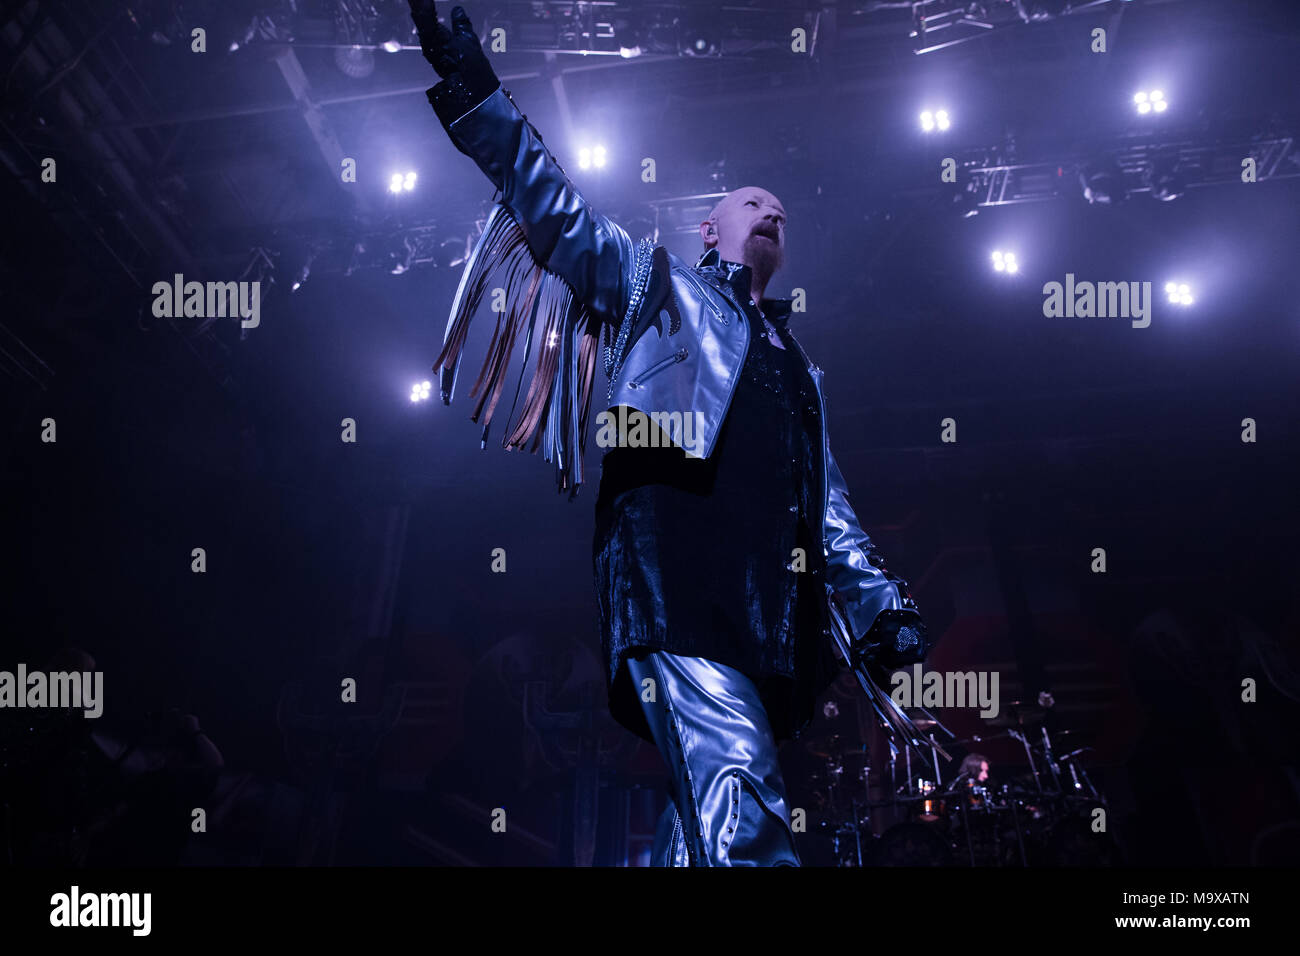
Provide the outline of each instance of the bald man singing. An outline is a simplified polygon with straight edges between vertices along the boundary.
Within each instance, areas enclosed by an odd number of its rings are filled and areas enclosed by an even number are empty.
[[[847,502],[847,488],[828,446],[821,370],[811,363],[787,328],[793,302],[764,294],[784,259],[788,213],[777,195],[751,185],[727,193],[698,228],[704,251],[692,266],[647,237],[635,243],[624,229],[591,208],[499,82],[462,7],[452,8],[449,28],[438,21],[432,0],[409,0],[424,54],[442,79],[427,95],[451,142],[478,165],[500,194],[462,276],[437,362],[443,400],[450,404],[470,321],[489,286],[507,291],[488,353],[471,393],[484,436],[502,397],[511,356],[521,350],[533,380],[516,388],[503,440],[506,448],[542,447],[563,491],[579,487],[596,362],[602,350],[608,387],[597,433],[603,456],[592,554],[611,713],[622,725],[657,747],[669,768],[670,788],[651,856],[653,866],[799,866],[789,804],[777,756],[777,742],[800,733],[839,667],[829,629],[842,626],[847,643],[889,644],[907,619],[908,645],[889,645],[898,666],[924,656],[924,629],[904,581],[890,573]]]

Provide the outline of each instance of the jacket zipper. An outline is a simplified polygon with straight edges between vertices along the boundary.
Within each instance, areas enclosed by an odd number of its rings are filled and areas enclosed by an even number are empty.
[[[643,371],[637,378],[628,382],[628,388],[635,389],[641,387],[645,380],[670,365],[684,361],[688,355],[688,349],[683,346],[670,356],[657,362]]]
[[[709,297],[704,283],[688,270],[679,268],[675,270],[694,286],[699,293],[703,302],[724,325],[729,325],[729,318],[713,303]]]

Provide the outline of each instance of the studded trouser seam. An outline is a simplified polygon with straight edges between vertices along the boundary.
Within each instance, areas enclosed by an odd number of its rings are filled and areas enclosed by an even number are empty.
[[[735,833],[739,826],[740,791],[739,772],[733,769],[731,773],[730,792],[730,801],[731,811],[726,831],[729,837],[720,842],[725,852],[735,838]]]

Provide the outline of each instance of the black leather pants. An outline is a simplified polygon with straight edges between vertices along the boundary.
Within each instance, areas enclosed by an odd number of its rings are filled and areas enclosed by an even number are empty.
[[[653,866],[750,866],[801,865],[790,826],[784,785],[777,758],[777,747],[755,684],[737,670],[708,660],[658,651],[627,659],[627,665],[655,742],[669,766],[672,798],[658,824],[651,862]]]

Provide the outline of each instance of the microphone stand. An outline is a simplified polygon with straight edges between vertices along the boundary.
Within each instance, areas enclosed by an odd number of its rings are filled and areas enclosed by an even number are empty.
[[[1056,789],[1059,793],[1063,790],[1059,767],[1052,751],[1050,739],[1045,725],[1040,728],[1048,768],[1051,772]]]
[[[1038,768],[1033,758],[1031,746],[1028,743],[1027,736],[1019,731],[1014,729],[1008,730],[1009,735],[1021,742],[1024,747],[1027,759],[1035,781],[1036,786],[1040,794],[1044,792]]]

